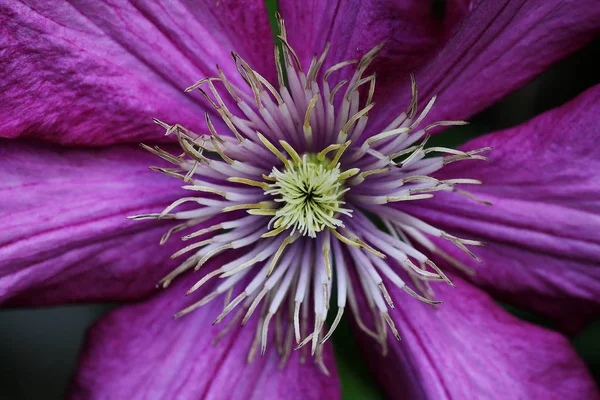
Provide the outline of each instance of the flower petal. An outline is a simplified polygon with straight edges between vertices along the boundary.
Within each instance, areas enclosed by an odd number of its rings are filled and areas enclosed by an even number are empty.
[[[59,3],[33,0],[24,2],[0,1],[0,21],[2,25],[0,71],[0,137],[33,137],[65,144],[103,145],[118,142],[136,142],[160,137],[161,129],[152,125],[152,118],[182,124],[191,129],[204,130],[202,113],[207,104],[200,94],[184,94],[183,90],[201,78],[216,76],[215,64],[221,63],[226,72],[235,70],[229,52],[236,51],[269,78],[274,74],[272,36],[263,1],[184,1],[138,2],[85,0]],[[234,82],[241,79],[237,74],[229,74]]]
[[[327,41],[332,43],[326,66],[353,59],[358,59],[371,49],[384,41],[385,45],[379,58],[375,60],[378,77],[384,70],[397,75],[404,75],[418,67],[431,56],[444,39],[444,28],[450,28],[434,14],[430,2],[418,0],[390,0],[308,1],[281,0],[279,4],[281,12],[286,24],[290,43],[297,52],[304,65],[308,66],[313,55],[319,55],[323,50]],[[451,0],[448,6],[454,24],[468,10],[464,0]]]
[[[183,294],[191,284],[181,285],[183,280],[158,295],[139,304],[122,307],[112,312],[98,323],[90,332],[71,393],[71,399],[103,399],[107,398],[130,399],[163,398],[198,399],[340,399],[340,387],[335,368],[331,346],[325,346],[324,360],[332,376],[326,376],[310,361],[300,364],[300,351],[293,352],[284,369],[278,369],[279,360],[274,343],[269,345],[264,356],[257,354],[251,364],[246,361],[256,331],[252,321],[245,327],[237,326],[223,336],[216,345],[212,345],[213,338],[224,326],[211,324],[224,306],[219,298],[174,321],[172,315],[191,303]]]
[[[564,106],[548,112],[520,126],[478,138],[465,145],[463,150],[492,146],[491,162],[463,161],[452,164],[443,169],[441,178],[470,178],[482,180],[484,185],[473,185],[466,189],[478,197],[493,203],[491,207],[468,202],[462,197],[452,193],[441,194],[434,199],[417,204],[406,205],[408,211],[434,224],[464,237],[479,239],[490,244],[486,247],[474,249],[484,264],[471,279],[503,300],[549,314],[556,318],[578,319],[600,312],[600,179],[600,150],[596,144],[600,133],[600,85],[589,90]],[[470,261],[452,249],[446,249],[465,262]]]
[[[15,141],[1,140],[0,145],[0,228],[0,302],[11,305],[52,304],[75,301],[118,300],[137,298],[152,292],[157,281],[169,270],[178,264],[168,258],[180,245],[179,241],[167,242],[165,249],[158,246],[161,236],[171,225],[159,223],[127,220],[126,216],[162,210],[181,193],[175,181],[147,168],[158,160],[138,147],[117,147],[101,150],[60,149],[29,145]]]
[[[554,62],[571,53],[597,36],[600,31],[600,2],[593,0],[587,0],[575,2],[567,0],[550,1],[542,0],[499,0],[495,1],[479,1],[457,27],[453,35],[440,52],[415,73],[421,99],[428,99],[437,94],[440,98],[426,120],[431,121],[464,119],[489,106],[507,94],[523,85]],[[390,105],[382,112],[376,115],[382,125],[398,114],[397,104],[410,104],[410,81],[404,74],[378,76],[378,103]]]
[[[444,302],[436,309],[410,298],[402,291],[393,288],[391,295],[397,308],[391,311],[390,315],[398,329],[402,340],[389,339],[390,348],[387,357],[381,356],[380,349],[371,348],[376,344],[371,338],[364,338],[363,347],[373,370],[391,398],[432,399],[470,399],[475,398],[498,399],[541,399],[552,398],[597,399],[600,395],[585,365],[565,338],[559,334],[517,319],[500,308],[488,295],[458,278],[454,278],[457,289],[441,284],[434,287],[437,297]]]

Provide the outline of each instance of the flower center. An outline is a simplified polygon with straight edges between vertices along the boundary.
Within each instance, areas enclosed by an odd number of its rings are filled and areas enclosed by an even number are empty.
[[[342,173],[340,167],[321,155],[310,153],[290,162],[282,172],[275,167],[270,175],[275,181],[270,185],[265,193],[275,196],[275,201],[282,204],[272,221],[274,228],[292,229],[292,236],[297,229],[302,235],[316,237],[316,233],[321,231],[327,227],[332,228],[342,225],[342,221],[336,217],[341,213],[348,214],[349,210],[342,208],[342,195],[349,189],[344,189],[343,182],[347,176]]]
[[[174,233],[197,226],[197,230],[182,237],[193,242],[172,255],[172,259],[188,253],[188,258],[158,283],[165,288],[184,271],[209,269],[187,292],[194,293],[211,281],[211,291],[175,315],[179,318],[223,294],[226,303],[214,323],[230,320],[217,339],[241,319],[243,325],[258,311],[257,330],[248,358],[251,362],[259,343],[264,353],[269,338],[275,336],[284,365],[295,343],[304,356],[308,342],[318,365],[326,372],[322,357],[323,343],[331,337],[348,306],[361,329],[380,343],[385,353],[388,328],[399,339],[399,332],[387,310],[395,306],[385,285],[391,284],[424,303],[436,305],[429,282],[438,281],[453,283],[426,253],[435,254],[456,268],[472,273],[471,269],[440,249],[432,239],[446,239],[480,262],[467,246],[483,245],[480,241],[458,238],[423,221],[396,204],[431,198],[438,191],[454,192],[488,205],[456,185],[483,183],[469,178],[439,180],[431,175],[448,164],[464,160],[484,160],[485,148],[466,152],[442,147],[425,148],[429,131],[438,126],[463,125],[463,121],[441,121],[420,127],[435,101],[435,95],[418,114],[416,82],[411,76],[412,100],[405,111],[376,132],[366,125],[374,105],[375,75],[363,77],[381,45],[366,53],[360,60],[341,61],[322,71],[329,48],[327,43],[320,58],[315,56],[305,74],[299,59],[287,41],[283,21],[279,20],[281,48],[275,46],[278,89],[234,53],[235,66],[246,88],[235,86],[218,67],[219,77],[203,78],[186,90],[199,89],[221,118],[229,133],[219,132],[206,113],[207,134],[199,135],[177,124],[171,125],[156,120],[170,134],[176,135],[184,154],[177,156],[157,148],[144,147],[176,167],[153,169],[184,181],[183,188],[195,194],[178,199],[159,213],[130,217],[181,220],[162,237],[161,245]],[[362,322],[357,295],[361,292],[373,316],[372,329]],[[334,86],[327,81],[354,64],[357,70],[351,75]],[[325,332],[332,297],[336,296],[337,312],[329,329]],[[223,252],[237,252],[237,256],[202,267]],[[384,232],[367,215],[375,216],[385,228]],[[199,206],[177,210],[183,203]],[[275,333],[268,328],[274,318]]]

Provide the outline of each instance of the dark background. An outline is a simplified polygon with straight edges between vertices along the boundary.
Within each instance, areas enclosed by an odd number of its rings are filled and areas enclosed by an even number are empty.
[[[86,330],[93,322],[115,305],[79,305],[40,309],[0,310],[0,400],[42,399],[47,400],[62,399],[74,369]],[[477,135],[519,124],[544,111],[563,104],[600,81],[600,39],[555,65],[528,85],[473,118],[469,126],[456,128],[436,137],[435,144],[457,145]],[[384,398],[361,361],[359,352],[347,351],[354,345],[347,326],[342,326],[334,337],[337,353],[338,365],[345,399]],[[600,382],[600,321],[596,321],[572,341],[574,346],[587,363],[594,376]],[[543,325],[550,325],[545,319],[513,308],[506,308],[519,317]]]

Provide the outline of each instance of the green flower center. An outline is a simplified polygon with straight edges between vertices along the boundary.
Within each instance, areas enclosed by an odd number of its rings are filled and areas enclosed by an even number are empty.
[[[332,164],[331,160],[316,154],[305,154],[298,160],[290,162],[282,172],[275,167],[270,175],[275,181],[270,184],[266,193],[276,197],[275,201],[282,204],[275,214],[273,228],[292,228],[291,235],[296,231],[303,235],[315,237],[317,233],[326,228],[334,228],[341,225],[341,221],[337,218],[340,213],[348,214],[349,210],[343,209],[343,194],[347,191],[343,184],[347,176],[340,169],[340,165]]]

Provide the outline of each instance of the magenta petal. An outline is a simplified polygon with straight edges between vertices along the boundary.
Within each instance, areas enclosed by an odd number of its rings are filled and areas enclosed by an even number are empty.
[[[586,0],[576,2],[565,0],[552,1],[542,0],[495,0],[491,1],[479,1],[457,27],[453,35],[441,51],[416,73],[420,99],[427,99],[437,94],[440,98],[428,117],[429,121],[466,119],[526,83],[553,63],[582,46],[597,36],[600,31],[600,1]],[[398,104],[410,104],[410,83],[405,73],[378,77],[379,103],[390,105],[384,112],[376,115],[383,125],[398,114]]]
[[[33,137],[64,144],[85,144],[102,145],[118,142],[136,142],[160,138],[162,130],[152,124],[152,117],[171,123],[180,123],[191,129],[204,129],[203,114],[206,104],[200,94],[185,94],[183,90],[201,78],[216,75],[215,63],[227,71],[235,71],[229,52],[236,51],[256,68],[271,79],[273,72],[272,35],[263,1],[166,1],[137,2],[90,0],[70,2],[26,1],[0,1],[0,49],[0,137]],[[231,74],[234,82],[242,81],[239,76]]]
[[[444,10],[445,18],[446,29],[450,31],[466,16],[473,10],[478,0],[453,0],[445,2]]]
[[[363,345],[372,368],[391,399],[552,399],[598,399],[600,394],[585,366],[563,335],[520,320],[508,314],[488,296],[467,282],[456,278],[457,289],[442,284],[435,286],[436,297],[444,302],[435,309],[407,296],[404,292],[394,287],[390,291],[396,307],[390,314],[398,329],[402,340],[391,339],[388,357],[382,357],[378,346],[371,338],[364,338]],[[363,307],[364,314],[371,312]]]
[[[452,164],[442,170],[443,178],[472,178],[482,180],[484,185],[471,185],[464,189],[494,204],[489,207],[471,202],[456,194],[442,194],[429,201],[407,205],[409,211],[434,224],[464,237],[481,239],[490,245],[473,249],[485,262],[470,279],[505,300],[567,320],[580,319],[600,312],[600,190],[600,149],[597,144],[600,133],[600,86],[596,86],[564,106],[548,112],[520,126],[478,138],[463,146],[464,151],[491,145],[490,162],[465,161]],[[445,248],[466,262],[473,263],[446,244]]]
[[[444,40],[445,33],[444,29],[449,29],[452,25],[440,20],[433,12],[431,2],[418,0],[390,0],[310,1],[281,0],[279,4],[282,15],[288,28],[289,41],[305,65],[309,65],[313,55],[322,53],[327,41],[332,43],[326,66],[361,57],[367,52],[384,41],[385,43],[381,56],[373,62],[378,75],[387,72],[405,77],[428,59]],[[453,0],[447,5],[451,12],[452,23],[456,23],[464,13],[468,11],[464,0]]]
[[[224,302],[219,298],[181,318],[174,320],[172,315],[194,301],[184,296],[185,290],[195,282],[187,279],[188,286],[177,284],[151,299],[138,304],[119,308],[103,319],[91,330],[71,392],[72,399],[288,399],[340,399],[340,386],[334,363],[332,348],[327,344],[324,349],[324,360],[331,374],[327,377],[310,361],[300,364],[300,351],[293,352],[284,369],[278,369],[279,357],[272,337],[264,357],[258,353],[250,365],[246,360],[256,330],[252,319],[246,327],[236,326],[215,345],[210,344],[227,321],[212,327],[213,321],[221,311]]]
[[[12,305],[45,305],[65,302],[107,300],[115,301],[139,297],[152,292],[155,284],[166,272],[178,264],[168,256],[181,247],[177,238],[161,247],[157,243],[170,224],[126,220],[127,216],[163,210],[180,193],[177,182],[148,169],[148,165],[156,164],[157,158],[136,147],[119,147],[97,150],[58,149],[35,146],[4,140],[0,142],[0,219],[0,303]]]

